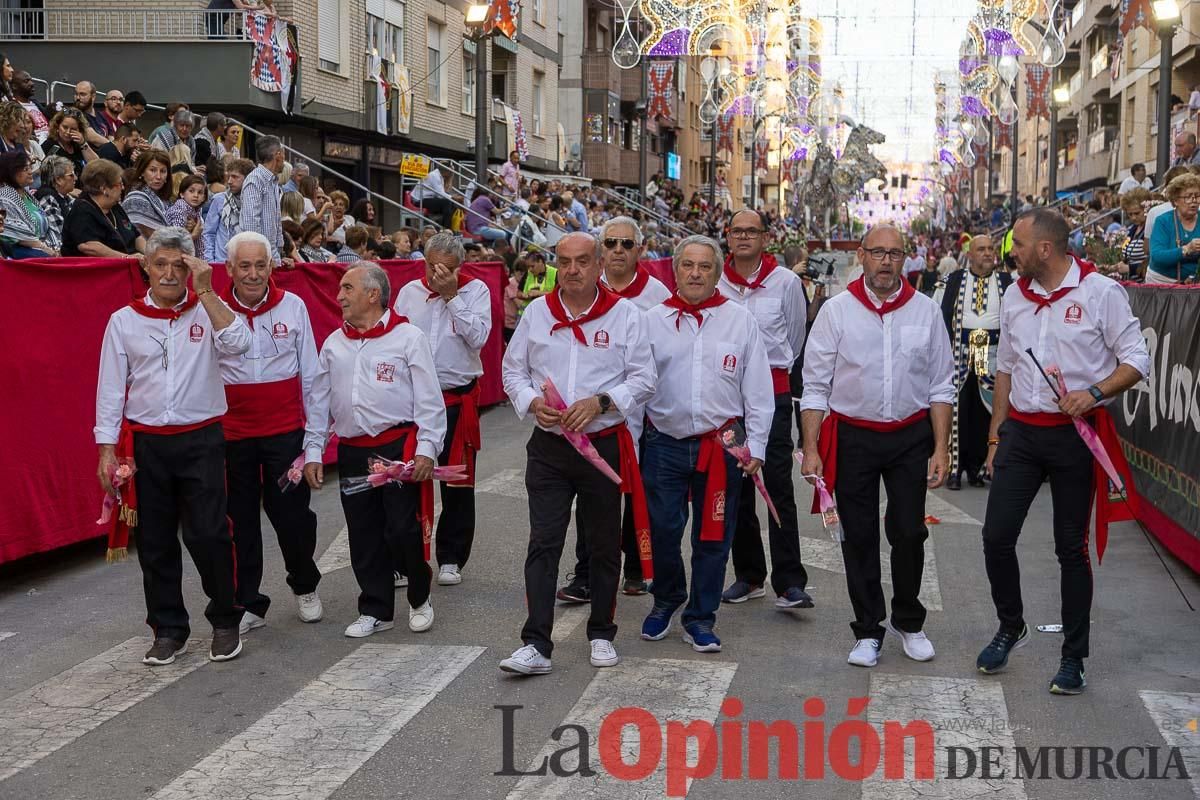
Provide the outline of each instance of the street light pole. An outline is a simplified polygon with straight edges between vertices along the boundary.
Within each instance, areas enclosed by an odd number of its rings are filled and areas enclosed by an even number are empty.
[[[485,46],[488,36],[478,34],[472,38],[476,45],[475,58],[475,102],[476,128],[475,135],[476,141],[475,164],[477,186],[487,186],[488,162],[488,130],[490,119],[489,109],[487,52]]]
[[[1057,198],[1058,143],[1058,101],[1055,95],[1057,90],[1058,68],[1052,68],[1050,84],[1051,88],[1051,95],[1049,112],[1048,157],[1048,193],[1047,204],[1053,204]]]
[[[1170,165],[1171,79],[1171,73],[1173,65],[1173,40],[1175,25],[1160,20],[1158,33],[1160,40],[1160,54],[1157,120],[1158,124],[1156,170],[1156,180],[1161,182]]]
[[[1019,175],[1018,164],[1019,124],[1019,112],[1011,125],[1011,140],[1010,149],[1011,167],[1010,174],[1011,182],[1010,219],[1015,222],[1019,206],[1019,196],[1018,179]],[[1013,80],[1012,89],[1014,95],[1019,96],[1019,73]]]
[[[715,207],[716,171],[717,144],[718,128],[718,120],[714,120],[712,124],[710,150],[708,200],[708,205],[710,210]]]

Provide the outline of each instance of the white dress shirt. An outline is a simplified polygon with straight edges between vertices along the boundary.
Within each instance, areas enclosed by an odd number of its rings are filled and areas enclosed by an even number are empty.
[[[599,414],[583,429],[590,434],[632,419],[654,392],[657,378],[641,311],[632,303],[622,299],[603,316],[580,325],[588,345],[581,344],[570,329],[551,330],[556,323],[544,297],[538,297],[526,307],[507,349],[503,362],[503,385],[519,418],[524,419],[533,400],[543,395],[541,384],[550,377],[568,406],[579,400],[603,393],[610,397],[613,405],[607,413]],[[557,426],[549,431],[562,435]]]
[[[457,296],[447,303],[440,296],[430,297],[430,292],[420,280],[410,282],[400,289],[394,305],[395,312],[405,316],[424,333],[430,345],[437,371],[440,386],[443,390],[459,388],[482,376],[483,368],[480,352],[490,334],[492,323],[490,291],[482,281],[473,279],[458,289]]]
[[[1153,183],[1149,177],[1145,177],[1140,183],[1131,174],[1123,180],[1118,189],[1117,195],[1123,195],[1130,191],[1139,188],[1143,188],[1149,190],[1153,190]]]
[[[313,380],[318,370],[318,356],[308,311],[303,301],[295,294],[285,291],[280,303],[265,313],[255,316],[249,347],[243,354],[223,353],[220,359],[220,370],[223,383],[227,385],[267,383],[279,381],[300,375],[305,399],[309,397]],[[249,327],[246,315],[235,312],[238,318]],[[267,302],[265,296],[258,304],[249,308],[255,310]]]
[[[661,304],[645,313],[647,332],[658,376],[657,390],[646,405],[646,415],[657,430],[676,439],[698,436],[717,429],[733,417],[743,417],[747,444],[753,458],[763,459],[775,408],[773,387],[764,344],[753,316],[743,307],[731,302],[702,310],[703,324],[699,326],[694,315]]]
[[[1056,364],[1062,371],[1068,391],[1083,390],[1109,377],[1119,364],[1128,364],[1144,377],[1149,374],[1150,363],[1148,351],[1139,322],[1132,313],[1126,292],[1118,283],[1097,273],[1089,274],[1081,283],[1079,264],[1074,262],[1059,288],[1078,287],[1036,314],[1036,305],[1025,298],[1015,282],[1005,293],[996,369],[1011,375],[1010,404],[1018,411],[1028,413],[1060,413],[1055,397],[1025,349],[1031,348],[1044,369]],[[1033,292],[1045,296],[1051,294],[1035,281],[1029,286]]]
[[[672,293],[663,283],[652,275],[649,275],[646,284],[637,296],[623,298],[630,301],[642,311],[646,311],[655,307],[671,297]],[[605,286],[611,288],[603,272],[599,281]]]
[[[940,308],[929,298],[917,292],[904,306],[881,316],[867,308],[847,290],[824,302],[814,323],[805,353],[801,410],[835,411],[845,416],[879,422],[901,421],[929,407],[933,403],[954,404],[953,359]],[[867,291],[870,300],[881,306],[873,292]]]
[[[718,284],[718,290],[731,300],[748,308],[759,325],[771,368],[791,370],[796,359],[804,351],[807,317],[807,302],[801,278],[790,270],[780,265],[773,270],[759,289],[748,289],[733,284],[723,273]],[[758,274],[758,269],[747,279],[753,283]]]
[[[963,305],[962,326],[964,330],[984,329],[995,330],[1000,328],[1001,293],[999,287],[999,279],[994,272],[986,278],[979,278],[967,268],[964,275],[960,300]],[[975,314],[975,299],[976,283],[981,280],[987,282],[985,311],[981,314]]]
[[[415,325],[403,323],[381,337],[366,339],[350,339],[340,327],[326,339],[318,359],[318,373],[312,389],[312,411],[306,425],[305,448],[307,462],[320,462],[331,430],[340,437],[375,436],[397,425],[412,422],[418,427],[416,454],[436,460],[442,448],[447,426],[445,408],[430,348],[424,334]],[[386,310],[378,325],[386,325],[392,312]]]
[[[219,365],[220,355],[238,356],[250,347],[250,333],[239,317],[222,331],[216,331],[201,303],[197,303],[175,320],[147,317],[127,305],[112,314],[105,331],[101,353],[96,401],[95,440],[97,444],[117,444],[123,418],[148,426],[190,425],[222,416],[227,409]],[[154,305],[148,292],[144,302]]]

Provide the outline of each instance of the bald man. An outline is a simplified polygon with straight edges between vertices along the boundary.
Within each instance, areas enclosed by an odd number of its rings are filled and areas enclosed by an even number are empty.
[[[955,396],[950,453],[950,475],[947,482],[947,489],[961,489],[961,474],[965,471],[969,486],[984,487],[983,467],[987,456],[987,441],[990,424],[1002,296],[1013,280],[1006,270],[998,269],[996,248],[990,236],[981,233],[971,241],[967,268],[954,271],[947,278],[941,301],[942,312],[955,360]]]

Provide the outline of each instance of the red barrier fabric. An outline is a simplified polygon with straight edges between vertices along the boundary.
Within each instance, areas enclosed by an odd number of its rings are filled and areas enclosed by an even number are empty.
[[[649,271],[652,275],[663,283],[673,292],[675,289],[675,281],[673,269],[673,263],[671,258],[640,260],[639,265]]]
[[[96,380],[102,336],[110,315],[133,297],[145,294],[145,284],[134,261],[60,257],[46,260],[0,261],[0,371],[8,388],[2,404],[4,454],[0,459],[0,563],[103,535],[106,529],[94,524],[100,513],[102,496],[96,476],[97,453],[93,435]],[[337,284],[345,264],[301,264],[295,270],[275,272],[278,285],[299,295],[308,306],[318,344],[340,323],[340,309],[336,302]],[[498,263],[464,265],[464,273],[483,280],[492,292],[493,332],[482,353],[486,372],[480,382],[482,404],[493,404],[503,399],[500,371],[502,348],[504,267]],[[422,262],[392,261],[383,264],[392,280],[393,291],[424,274]],[[220,289],[228,279],[218,267],[214,283]]]

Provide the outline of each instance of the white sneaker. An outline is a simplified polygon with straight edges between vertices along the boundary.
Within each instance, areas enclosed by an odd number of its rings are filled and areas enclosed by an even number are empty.
[[[462,577],[459,568],[457,564],[445,564],[440,566],[437,581],[438,585],[456,585],[462,583]]]
[[[590,659],[592,666],[597,667],[609,667],[614,666],[619,663],[619,658],[615,649],[611,641],[600,639],[590,641],[591,650]]]
[[[416,632],[423,632],[429,630],[432,626],[434,619],[434,611],[430,603],[427,601],[421,607],[414,609],[410,607],[409,614],[409,626],[411,631]]]
[[[239,633],[244,636],[251,630],[263,627],[267,624],[264,618],[249,611],[245,611],[239,625]]]
[[[307,623],[314,623],[321,620],[323,616],[323,606],[319,597],[316,592],[297,595],[298,609],[298,616],[301,621]]]
[[[408,586],[408,578],[397,571],[394,571],[393,575],[395,588],[402,588]]]
[[[526,675],[548,674],[552,668],[551,660],[543,655],[532,645],[525,645],[517,650],[508,658],[501,661],[499,666],[502,671]]]
[[[848,664],[864,667],[872,667],[876,666],[881,643],[879,639],[859,639],[847,658]]]
[[[901,640],[904,652],[910,659],[921,662],[932,660],[935,655],[934,647],[923,631],[912,633],[902,631],[894,627],[889,620],[887,630],[897,635]]]
[[[394,627],[394,621],[383,621],[368,615],[361,615],[357,620],[345,629],[344,636],[352,638],[363,638],[371,635],[377,632],[389,630]]]

